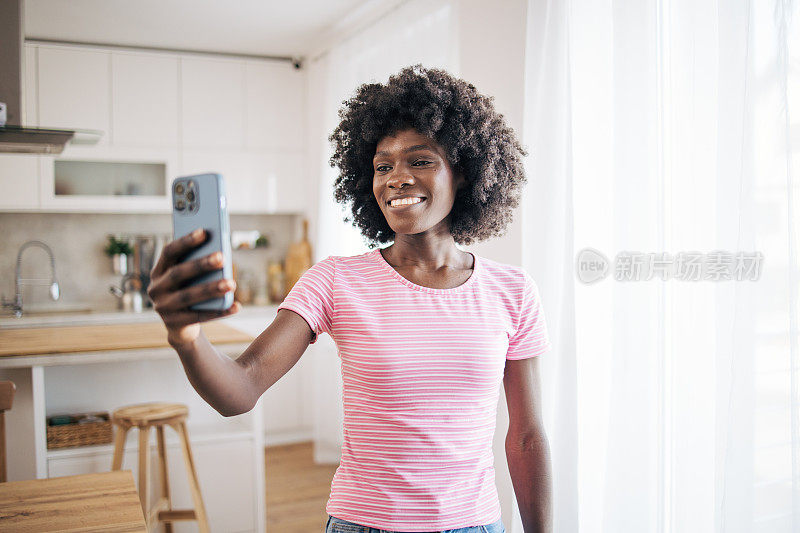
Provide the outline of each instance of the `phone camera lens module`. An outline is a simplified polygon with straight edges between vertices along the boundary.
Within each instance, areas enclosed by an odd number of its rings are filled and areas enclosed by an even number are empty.
[[[175,187],[175,193],[178,194],[183,194],[184,190],[184,186],[182,183],[178,183]]]
[[[175,206],[178,211],[182,211],[186,208],[185,203],[183,200],[178,200],[175,205]]]
[[[190,202],[194,202],[195,198],[195,194],[193,190],[189,190],[186,195],[187,200]]]

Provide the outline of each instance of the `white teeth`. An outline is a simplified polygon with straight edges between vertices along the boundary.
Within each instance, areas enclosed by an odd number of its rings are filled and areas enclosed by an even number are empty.
[[[390,205],[396,207],[396,206],[413,204],[418,203],[422,201],[422,199],[418,197],[412,197],[414,198],[409,198],[393,200],[390,203]]]

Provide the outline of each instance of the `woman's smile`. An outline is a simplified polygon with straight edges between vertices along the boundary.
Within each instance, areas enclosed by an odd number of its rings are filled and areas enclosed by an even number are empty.
[[[423,197],[410,197],[412,198],[407,198],[391,200],[388,205],[393,210],[402,212],[407,210],[415,206],[422,204],[426,199]]]

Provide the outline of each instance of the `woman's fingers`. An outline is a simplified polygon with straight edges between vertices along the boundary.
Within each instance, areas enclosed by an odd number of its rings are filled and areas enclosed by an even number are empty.
[[[234,302],[229,309],[222,311],[183,311],[171,313],[165,317],[165,324],[169,327],[179,327],[212,320],[228,316],[236,313],[240,311],[241,307],[238,302]]]
[[[159,258],[155,266],[151,272],[151,278],[153,279],[158,277],[175,264],[192,249],[204,242],[206,238],[206,233],[204,229],[200,228],[193,232],[171,242],[165,245]]]
[[[176,290],[183,286],[185,282],[204,273],[222,268],[222,262],[223,260],[221,252],[215,252],[206,256],[172,266],[159,278],[152,283],[148,290],[148,294],[154,302],[159,294],[165,293]]]
[[[169,293],[165,293],[155,300],[154,308],[160,314],[177,311],[188,311],[188,307],[193,304],[220,297],[230,291],[235,289],[235,283],[233,280],[225,279],[208,282]]]

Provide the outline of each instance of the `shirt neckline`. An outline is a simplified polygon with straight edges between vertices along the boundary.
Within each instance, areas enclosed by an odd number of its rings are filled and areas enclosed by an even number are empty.
[[[474,284],[479,272],[481,268],[479,259],[477,255],[471,252],[466,252],[473,256],[473,270],[471,275],[465,282],[458,286],[451,288],[436,288],[423,286],[416,284],[404,277],[387,262],[380,251],[382,249],[376,249],[368,254],[391,276],[403,284],[412,289],[422,292],[426,292],[436,294],[450,294],[462,292],[469,289]]]

